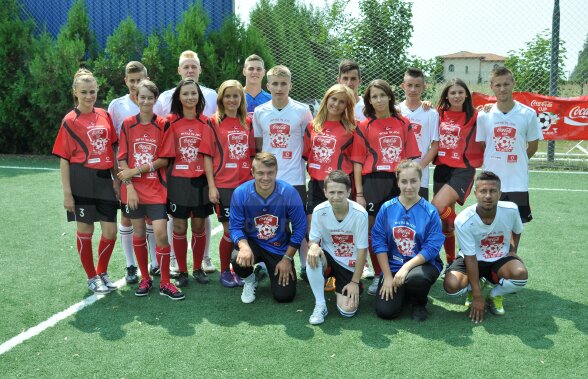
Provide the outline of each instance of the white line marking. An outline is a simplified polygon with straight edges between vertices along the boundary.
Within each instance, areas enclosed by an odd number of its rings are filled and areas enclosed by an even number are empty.
[[[572,192],[588,192],[588,189],[575,189],[555,188],[529,188],[529,191],[553,191]]]
[[[61,169],[57,168],[37,167],[33,167],[13,166],[0,166],[0,169],[11,169],[30,170],[35,170],[54,171],[58,171]]]
[[[27,340],[38,335],[47,329],[54,326],[59,322],[71,316],[85,308],[93,304],[108,295],[106,294],[94,294],[58,313],[50,317],[50,318],[10,339],[0,345],[0,356]],[[123,278],[118,280],[114,283],[118,289],[126,285],[125,279]],[[223,230],[223,226],[219,225],[212,230],[211,234],[215,235]]]

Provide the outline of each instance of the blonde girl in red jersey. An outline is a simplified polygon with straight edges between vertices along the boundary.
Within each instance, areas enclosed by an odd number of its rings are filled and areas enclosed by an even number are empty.
[[[481,166],[483,162],[483,150],[481,144],[475,141],[477,113],[472,104],[471,94],[466,84],[460,79],[456,78],[449,81],[442,91],[438,104],[439,120],[439,146],[437,156],[434,161],[436,166],[434,172],[434,196],[431,203],[436,207],[440,215],[442,223],[442,229],[445,236],[444,248],[446,253],[446,260],[447,268],[455,258],[455,244],[454,223],[456,215],[455,210],[455,202],[463,205],[471,189],[474,179],[476,168]]]
[[[168,212],[173,218],[173,245],[179,268],[179,274],[176,280],[177,287],[186,287],[189,283],[187,261],[187,220],[190,219],[192,232],[191,245],[193,253],[193,268],[192,275],[197,282],[204,284],[209,283],[209,278],[202,269],[202,264],[206,242],[205,221],[213,211],[212,204],[209,200],[208,186],[206,174],[212,174],[212,160],[210,154],[212,132],[208,123],[207,117],[202,114],[205,107],[205,100],[199,85],[191,77],[180,81],[172,96],[171,105],[171,113],[166,116],[171,125],[165,136],[163,151],[161,156],[170,158],[171,162],[168,172],[168,188],[167,204]]]
[[[156,254],[161,272],[161,278],[159,290],[160,294],[174,300],[183,300],[185,296],[170,280],[170,247],[167,234],[167,220],[166,203],[167,193],[165,185],[163,168],[167,166],[169,160],[160,157],[162,150],[164,135],[169,126],[169,122],[165,119],[152,113],[159,92],[154,83],[148,80],[142,80],[137,87],[137,99],[140,110],[138,115],[129,117],[124,120],[120,135],[120,146],[118,154],[119,166],[121,170],[118,174],[118,178],[124,182],[121,191],[122,210],[131,221],[134,229],[133,242],[134,249],[142,278],[134,295],[141,297],[148,295],[153,284],[148,269],[148,253],[146,243],[146,226],[145,217],[151,218],[156,242]]]
[[[77,232],[76,237],[77,250],[83,267],[86,273],[88,289],[96,293],[107,293],[117,288],[110,279],[107,273],[108,264],[113,250],[116,238],[116,214],[118,206],[117,193],[120,186],[113,180],[115,156],[113,147],[117,142],[117,136],[109,114],[103,109],[94,107],[98,91],[98,85],[91,72],[85,69],[80,69],[75,74],[72,87],[76,107],[64,117],[53,148],[53,154],[60,157],[60,168],[64,199],[64,207],[67,212],[68,221],[76,221]],[[97,266],[94,266],[92,240],[95,222],[100,222],[102,234],[98,250],[99,254]]]
[[[233,192],[236,187],[252,178],[251,171],[251,161],[255,154],[255,143],[251,120],[247,116],[245,94],[242,86],[237,80],[229,80],[222,83],[218,90],[217,105],[217,113],[208,120],[212,128],[214,148],[211,149],[214,169],[212,175],[207,175],[210,201],[215,204],[218,220],[223,224],[224,234],[220,241],[219,249],[221,265],[220,283],[228,288],[242,285],[242,279],[230,271],[230,260],[234,246],[229,234],[230,201]]]
[[[386,81],[378,79],[370,82],[364,93],[364,113],[367,118],[360,123],[355,133],[353,145],[352,161],[354,162],[354,175],[356,190],[356,201],[368,210],[370,236],[375,217],[382,205],[387,201],[399,195],[399,190],[395,172],[397,164],[405,159],[413,159],[421,156],[416,137],[409,121],[401,115],[395,106],[395,96],[390,86]],[[370,257],[375,273],[374,280],[368,289],[368,294],[375,295],[381,270],[376,257],[372,250],[370,241]]]

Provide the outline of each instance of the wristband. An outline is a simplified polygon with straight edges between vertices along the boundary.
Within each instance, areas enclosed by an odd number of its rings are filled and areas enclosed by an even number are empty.
[[[364,197],[363,194],[356,194],[356,197]]]
[[[293,258],[291,257],[286,254],[284,254],[283,258],[284,258],[290,261],[291,262],[293,262]]]
[[[142,175],[143,172],[141,167],[140,164],[137,168],[140,175]]]
[[[126,179],[122,181],[122,183],[128,186],[129,185],[132,183],[130,179]]]
[[[365,193],[363,192],[357,192],[356,195],[362,195]]]
[[[351,282],[356,284],[358,285],[361,283],[357,282],[356,282],[352,280],[351,280]]]
[[[153,162],[149,163],[149,172],[153,172],[155,171]]]

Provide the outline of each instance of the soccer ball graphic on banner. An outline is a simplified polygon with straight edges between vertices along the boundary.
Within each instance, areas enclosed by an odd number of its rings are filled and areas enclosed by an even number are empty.
[[[542,113],[538,113],[537,117],[542,130],[544,132],[550,129],[551,125],[552,125],[556,124],[559,119],[557,115],[550,112],[540,112]]]

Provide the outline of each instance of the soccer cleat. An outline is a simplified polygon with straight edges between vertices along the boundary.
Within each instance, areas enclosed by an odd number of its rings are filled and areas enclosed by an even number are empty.
[[[217,269],[212,262],[210,257],[208,256],[206,256],[203,258],[202,267],[205,273],[213,273],[217,271]]]
[[[374,278],[375,274],[374,272],[366,262],[362,274],[362,279],[370,279]]]
[[[117,287],[111,280],[106,272],[104,273],[99,274],[100,277],[105,286],[110,290],[108,291],[113,291],[117,289]]]
[[[141,297],[148,295],[149,292],[152,287],[152,280],[148,279],[142,278],[139,284],[139,286],[135,293],[136,296]]]
[[[367,291],[369,295],[374,295],[374,297],[377,293],[377,291],[380,279],[380,276],[376,276],[373,280],[369,287],[368,286],[368,291]]]
[[[254,274],[258,282],[264,279],[268,276],[268,273],[266,268],[260,265],[256,265],[256,266],[254,269]]]
[[[104,283],[99,275],[97,275],[87,280],[88,289],[92,291],[97,294],[105,294],[110,292],[110,290]]]
[[[211,281],[210,280],[207,274],[201,269],[198,269],[192,272],[193,277],[198,283],[203,284],[207,284]]]
[[[467,308],[471,307],[471,305],[473,302],[473,295],[471,291],[468,291],[466,297],[465,303],[464,304]],[[487,282],[486,278],[482,277],[481,277],[479,281],[480,290],[483,291],[487,284]]]
[[[126,270],[125,280],[127,284],[134,284],[138,282],[137,270],[136,266],[130,265],[132,266],[127,267]]]
[[[220,283],[224,286],[230,288],[236,287],[238,285],[235,280],[235,278],[231,272],[229,271],[231,270],[227,270],[223,272],[222,272],[219,279]]]
[[[420,322],[425,321],[428,317],[428,312],[425,306],[415,305],[413,305],[412,312],[411,316],[412,320]]]
[[[486,306],[489,312],[495,315],[499,315],[500,316],[505,314],[505,311],[503,307],[503,296],[499,296],[493,297],[489,295],[488,295],[486,299]]]
[[[256,298],[256,294],[255,296],[257,285],[257,280],[252,281],[254,282],[245,282],[243,288],[242,295],[241,293],[241,298],[242,302],[248,304],[254,302]]]
[[[149,266],[149,274],[152,276],[160,276],[160,268],[159,266],[155,266],[155,268],[151,263]]]
[[[173,278],[177,278],[180,273],[179,268],[175,255],[170,255],[170,277]]]
[[[166,283],[161,285],[159,291],[161,296],[166,296],[169,298],[173,300],[181,300],[185,299],[185,296],[181,290],[177,288],[174,284],[170,283]]]
[[[175,285],[180,288],[181,288],[185,287],[189,285],[189,277],[187,272],[179,272],[176,278],[175,279]]]
[[[304,267],[301,267],[300,273],[300,277],[304,282],[309,283],[306,270],[306,269],[305,265]]]
[[[336,290],[336,280],[334,276],[332,276],[328,278],[325,284],[324,289],[325,292],[332,292]]]
[[[314,309],[313,312],[309,318],[309,323],[313,325],[318,325],[324,323],[325,319],[325,318],[328,314],[328,312],[327,308],[325,304],[316,304]]]
[[[242,287],[244,286],[244,282],[242,278],[234,272],[232,273],[234,277],[235,283],[237,283],[237,286]]]

